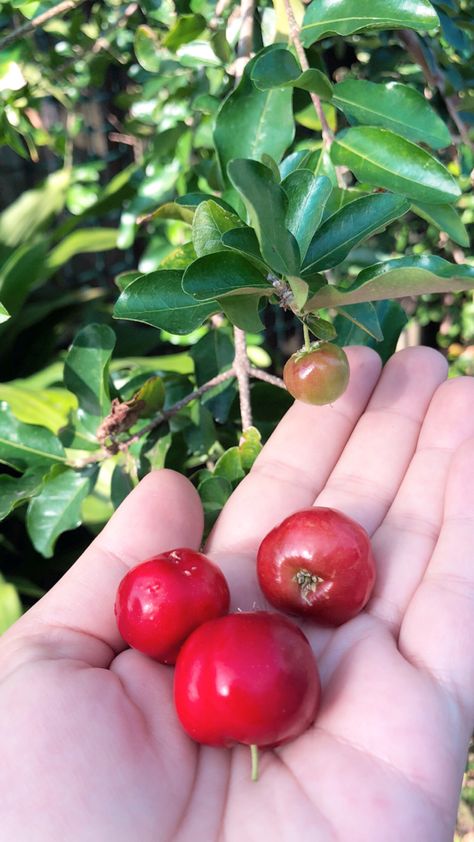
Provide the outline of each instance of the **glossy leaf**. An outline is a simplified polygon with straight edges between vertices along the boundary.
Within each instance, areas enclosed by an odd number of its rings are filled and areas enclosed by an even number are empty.
[[[225,451],[215,464],[213,475],[217,477],[222,477],[231,483],[235,484],[246,475],[242,465],[241,454],[238,446],[234,446]]]
[[[469,233],[455,209],[449,205],[437,205],[418,203],[412,206],[413,211],[419,216],[439,229],[444,232],[455,242],[464,247],[469,247],[470,243]]]
[[[452,203],[460,196],[460,189],[446,168],[430,154],[413,143],[386,129],[365,127],[351,127],[337,135],[331,149],[333,164],[346,166],[355,174],[358,180],[399,193],[419,202],[427,202],[439,204]]]
[[[92,488],[96,473],[86,472],[77,472],[71,469],[67,469],[59,473],[46,478],[43,488],[40,494],[32,499],[28,507],[26,521],[28,533],[36,550],[48,558],[52,557],[57,538],[64,532],[78,527],[82,523],[81,512],[81,504]]]
[[[123,291],[115,305],[114,316],[117,318],[142,322],[168,331],[173,334],[187,334],[202,324],[208,316],[219,311],[219,304],[213,300],[208,300],[204,303],[200,303],[183,290],[181,282],[183,275],[181,271],[171,270],[158,270],[136,280]]]
[[[286,224],[289,230],[294,236],[298,244],[301,256],[304,258],[312,238],[320,225],[325,205],[331,193],[332,188],[330,180],[325,176],[316,177],[307,169],[297,169],[283,180],[282,186],[288,198],[288,207],[286,217]]]
[[[302,44],[307,47],[328,35],[335,34],[346,36],[362,30],[399,29],[412,29],[423,31],[434,29],[439,23],[435,10],[428,0],[360,0],[355,7],[353,0],[313,0],[306,10],[301,31]]]
[[[300,261],[298,245],[294,237],[288,230],[285,222],[288,205],[287,196],[281,185],[275,181],[272,171],[258,161],[243,159],[235,159],[228,164],[228,174],[231,182],[240,194],[249,214],[250,222],[256,233],[263,258],[274,271],[284,274],[298,274]]]
[[[237,215],[221,207],[216,203],[211,200],[202,203],[198,206],[194,215],[192,230],[193,243],[197,258],[220,251],[224,250],[221,240],[222,235],[227,231],[237,228],[244,225]]]
[[[358,304],[351,304],[344,307],[337,308],[337,313],[341,316],[347,319],[373,338],[377,341],[383,340],[383,335],[375,307],[370,301]]]
[[[258,57],[253,67],[251,77],[254,84],[261,90],[267,90],[275,88],[296,87],[311,92],[324,99],[330,99],[332,95],[332,86],[328,78],[319,70],[311,68],[303,72],[293,54],[287,50],[281,50],[268,52]]]
[[[239,85],[224,101],[217,115],[214,133],[214,140],[223,179],[227,178],[227,165],[231,159],[245,157],[260,160],[263,153],[269,154],[278,162],[294,138],[294,126],[292,106],[292,89],[288,88],[263,91],[258,90],[250,79],[254,64],[258,56],[248,62]],[[275,44],[266,48],[267,52],[281,49],[281,45]]]
[[[260,249],[257,237],[253,228],[247,227],[241,227],[225,232],[222,236],[222,243],[225,248],[236,252],[243,256],[259,270],[264,274],[268,273],[269,268],[263,259]]]
[[[75,337],[66,357],[64,367],[64,383],[71,392],[77,396],[80,410],[85,413],[102,418],[110,411],[110,401],[108,381],[108,370],[111,357],[115,344],[115,333],[106,325],[90,324],[79,332]]]
[[[16,507],[25,503],[41,490],[43,482],[43,476],[45,469],[28,469],[21,477],[13,477],[5,475],[0,475],[0,520],[6,518]]]
[[[0,324],[4,323],[6,321],[11,317],[9,313],[2,303],[0,301]]]
[[[180,270],[182,271],[188,267],[197,257],[194,247],[193,242],[188,242],[174,249],[166,255],[166,257],[160,262],[159,267],[161,269],[169,269]]]
[[[356,200],[345,206],[326,221],[315,235],[308,249],[303,266],[302,275],[317,272],[338,265],[349,253],[354,246],[402,215],[410,208],[409,202],[403,197],[388,193],[376,193]]]
[[[258,428],[254,426],[250,426],[246,430],[242,432],[239,443],[239,450],[243,467],[246,472],[250,471],[255,461],[262,449],[262,437]]]
[[[357,122],[371,126],[380,126],[391,130],[411,140],[424,143],[436,149],[448,146],[452,142],[449,129],[420,92],[406,85],[395,82],[381,84],[364,80],[346,79],[335,86],[334,91],[333,103],[349,117],[355,118]]]
[[[0,462],[10,465],[21,470],[42,465],[61,464],[66,460],[66,455],[59,439],[45,427],[27,424],[17,420],[6,403],[0,403]]]
[[[355,303],[426,294],[474,289],[474,267],[466,265],[456,265],[436,256],[410,256],[402,258],[392,259],[364,269],[353,283],[346,288],[328,284],[315,294],[306,307],[316,309],[322,307],[337,307]]]
[[[209,301],[214,298],[220,298],[225,295],[255,292],[269,295],[273,293],[273,288],[262,274],[251,264],[239,255],[228,252],[220,252],[197,259],[185,272],[183,278],[183,288],[185,293],[200,301]]]

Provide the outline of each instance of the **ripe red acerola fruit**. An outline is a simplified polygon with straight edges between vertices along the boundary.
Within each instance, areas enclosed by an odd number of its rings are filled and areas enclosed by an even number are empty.
[[[259,611],[236,613],[207,622],[195,630],[185,643],[177,659],[174,685],[175,705],[180,722],[189,736],[198,742],[214,746],[230,746],[236,743],[264,747],[276,746],[301,734],[314,722],[319,704],[320,684],[316,662],[309,643],[301,630],[290,620],[277,613]]]
[[[115,611],[119,631],[123,638],[130,646],[163,663],[174,664],[181,646],[192,631],[201,623],[227,613],[230,600],[228,585],[221,570],[202,554],[191,549],[181,548],[159,554],[130,569],[120,583],[116,596]]]
[[[286,363],[283,372],[283,380],[289,392],[295,399],[314,405],[322,405],[331,403],[343,394],[348,384],[350,372],[348,359],[343,349],[334,344],[325,342],[311,344],[310,350],[303,349],[293,354]]]
[[[295,513],[288,517],[265,537],[260,546],[257,557],[257,570],[260,587],[270,603],[285,612],[315,619],[324,623],[338,625],[357,615],[367,603],[375,583],[375,567],[369,537],[363,527],[339,511],[323,507],[315,507]]]

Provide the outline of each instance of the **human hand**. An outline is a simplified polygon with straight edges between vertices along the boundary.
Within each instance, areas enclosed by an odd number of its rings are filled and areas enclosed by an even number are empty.
[[[334,631],[303,623],[318,659],[323,688],[322,706],[314,727],[292,743],[260,754],[260,781],[251,783],[249,751],[242,746],[227,750],[196,746],[179,728],[172,702],[172,670],[122,646],[112,613],[115,592],[126,568],[163,549],[201,544],[202,514],[196,492],[184,478],[168,470],[149,475],[131,494],[100,535],[63,579],[0,640],[1,841],[10,842],[235,842],[260,840],[265,833],[272,842],[362,842],[414,840],[418,842],[451,842],[461,779],[473,721],[474,671],[472,656],[474,575],[474,381],[466,378],[445,383],[446,365],[441,356],[425,348],[410,349],[393,356],[380,376],[379,358],[367,348],[350,348],[351,383],[336,405],[316,408],[296,403],[283,419],[247,478],[239,485],[214,528],[206,551],[223,569],[231,588],[234,609],[266,607],[255,577],[255,555],[262,537],[287,514],[315,503],[341,509],[370,532],[379,574],[374,595],[363,614]]]

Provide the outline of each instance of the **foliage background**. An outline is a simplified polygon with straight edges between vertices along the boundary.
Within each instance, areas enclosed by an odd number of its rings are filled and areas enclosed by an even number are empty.
[[[129,401],[152,376],[139,426],[233,364],[234,350],[232,326],[226,316],[216,316],[187,334],[112,317],[116,299],[132,277],[186,264],[190,228],[174,199],[192,193],[222,194],[214,133],[216,117],[242,70],[242,47],[253,54],[272,43],[287,43],[289,27],[284,3],[212,3],[205,0],[72,2],[67,14],[53,17],[31,34],[7,41],[7,35],[53,7],[51,2],[13,0],[0,6],[0,301],[12,317],[0,324],[0,462],[0,495],[0,631],[56,581],[145,471],[165,464],[187,473],[200,488],[209,526],[231,490],[249,468],[259,448],[258,434],[251,431],[242,445],[237,383],[227,380],[155,427],[145,449],[140,442],[78,472],[53,458],[58,431],[66,448],[76,436],[76,456],[87,458],[97,445],[94,434],[115,396]],[[434,4],[441,25],[437,30],[361,30],[343,37],[330,34],[306,48],[309,64],[336,84],[352,79],[409,85],[420,94],[444,122],[452,136],[434,152],[459,186],[458,216],[447,225],[412,210],[356,244],[332,272],[331,281],[354,277],[364,268],[390,257],[436,255],[456,264],[474,266],[468,247],[473,223],[474,24],[469,0],[440,0]],[[392,351],[407,320],[400,342],[420,342],[440,348],[450,359],[452,374],[474,373],[474,304],[471,291],[403,297],[400,305],[388,306],[383,321],[387,352]],[[285,105],[274,102],[275,123],[268,126],[270,147],[312,151],[315,171],[334,179],[334,171],[308,91],[296,87],[286,92]],[[301,323],[275,303],[264,309],[262,329],[247,332],[251,363],[279,376],[285,359],[302,343]],[[251,389],[253,423],[264,441],[291,401],[274,385],[257,379]],[[51,452],[49,461],[24,463],[12,449],[12,439],[31,442],[22,424],[40,426],[41,448]],[[459,838],[472,839],[472,772],[467,776],[459,822]],[[323,109],[332,132],[357,123],[355,116],[325,101]],[[43,514],[53,495],[43,501],[46,474],[48,487],[65,501],[45,530]],[[361,341],[361,336],[345,323],[337,341]],[[285,107],[293,108],[295,131],[283,117]],[[293,13],[300,23],[305,7],[293,0]],[[95,381],[92,399],[83,383]]]

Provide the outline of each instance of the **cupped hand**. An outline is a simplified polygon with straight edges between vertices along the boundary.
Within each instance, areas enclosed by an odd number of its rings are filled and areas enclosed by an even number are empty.
[[[474,707],[474,665],[471,652],[474,632],[474,381],[464,378],[446,381],[446,363],[440,355],[423,347],[397,353],[381,372],[377,355],[366,348],[350,348],[351,380],[348,390],[333,406],[315,407],[294,403],[251,470],[228,502],[208,542],[207,552],[223,569],[231,587],[234,609],[266,607],[255,578],[255,553],[263,536],[289,513],[316,503],[339,509],[360,522],[371,533],[378,574],[374,595],[364,613],[335,631],[303,624],[318,659],[323,688],[322,706],[315,725],[293,743],[261,753],[259,782],[251,782],[249,750],[241,746],[228,750],[197,746],[182,732],[172,706],[173,670],[123,647],[115,626],[113,607],[116,588],[126,569],[156,552],[178,546],[200,547],[203,514],[195,490],[182,476],[166,470],[149,475],[127,499],[97,539],[58,584],[0,640],[0,839],[11,842],[251,842],[265,838],[278,842],[405,842],[451,842]]]

